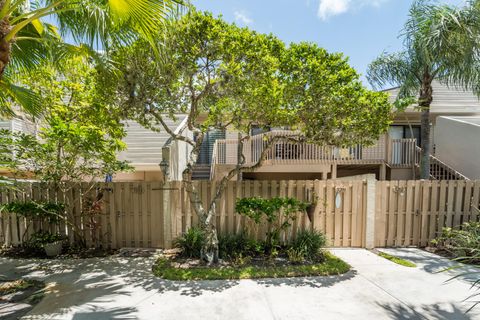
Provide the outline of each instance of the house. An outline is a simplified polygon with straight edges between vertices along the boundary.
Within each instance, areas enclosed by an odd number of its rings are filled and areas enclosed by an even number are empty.
[[[295,144],[279,142],[270,150],[263,165],[254,172],[243,174],[242,179],[268,180],[309,179],[332,179],[371,173],[375,174],[379,180],[398,180],[411,179],[417,176],[421,152],[420,147],[420,112],[411,107],[404,112],[397,115],[387,134],[381,136],[373,146],[354,145],[349,147],[335,146],[320,146],[309,144]],[[164,181],[164,174],[160,164],[164,162],[164,170],[169,180],[181,180],[191,148],[186,142],[172,140],[164,129],[158,132],[147,129],[133,121],[125,121],[127,135],[124,139],[128,149],[119,154],[119,159],[129,161],[134,168],[133,172],[118,173],[113,177],[113,181]],[[464,169],[463,164],[446,155],[456,152],[445,139],[447,129],[441,129],[447,124],[442,118],[480,117],[480,101],[474,94],[454,87],[448,87],[435,81],[433,85],[434,99],[431,108],[432,136],[433,154],[431,155],[432,169],[431,174],[434,179],[450,178],[454,179],[477,178],[475,171]],[[217,180],[237,164],[237,132],[212,130],[205,137],[197,164],[194,169],[193,178],[206,180],[210,179]],[[254,127],[251,139],[243,144],[247,165],[256,162],[263,149],[263,139],[265,135],[285,134],[285,128],[272,128],[267,132]],[[168,120],[167,124],[170,130],[194,139],[193,134],[187,130],[186,115],[176,115],[175,120]],[[13,120],[1,124],[13,130],[31,130],[19,120]],[[398,87],[386,91],[394,102],[398,92]],[[457,147],[466,145],[465,134],[458,135]],[[469,159],[479,159],[472,153]],[[470,139],[475,139],[468,133]],[[474,145],[472,140],[468,145]]]
[[[263,166],[254,172],[244,174],[243,179],[267,180],[276,179],[331,179],[370,173],[374,173],[381,180],[396,180],[411,179],[417,176],[421,153],[420,144],[420,117],[421,113],[412,106],[396,116],[387,134],[381,136],[375,145],[371,146],[357,145],[345,148],[338,146],[319,146],[308,144],[295,145],[290,143],[278,142],[269,153]],[[472,93],[455,87],[448,87],[438,82],[433,82],[434,101],[431,106],[432,144],[435,150],[435,133],[441,123],[437,124],[437,119],[442,116],[471,116],[480,115],[480,103],[478,97]],[[212,155],[207,159],[211,162],[198,164],[203,168],[210,166],[211,172],[211,179],[220,179],[223,175],[234,167],[237,161],[237,150],[236,133],[227,133],[225,138],[220,138],[216,135],[215,142],[208,140],[208,144],[213,144]],[[285,134],[280,127],[266,132],[252,133],[253,137],[244,145],[247,165],[255,163],[263,149],[263,135]],[[432,168],[431,175],[433,179],[441,179],[447,177],[458,179],[466,178],[457,169],[454,162],[443,162],[437,158],[434,151],[431,156]],[[397,98],[399,88],[384,91],[389,93],[392,102]]]

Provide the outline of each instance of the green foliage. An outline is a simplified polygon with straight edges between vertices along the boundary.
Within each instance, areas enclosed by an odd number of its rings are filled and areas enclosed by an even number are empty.
[[[146,0],[114,0],[100,1],[92,0],[72,1],[68,0],[50,1],[18,0],[10,0],[1,2],[0,18],[2,22],[1,47],[0,55],[5,63],[0,66],[0,113],[13,113],[12,106],[17,109],[19,104],[28,112],[37,115],[42,106],[35,95],[26,87],[16,85],[18,80],[17,76],[33,70],[44,60],[52,61],[60,68],[63,64],[63,57],[68,56],[83,55],[94,59],[103,55],[103,64],[108,60],[107,56],[110,48],[127,44],[139,38],[152,42],[166,17],[176,12],[181,1],[171,0],[160,0],[156,1]],[[55,21],[55,25],[45,22],[45,16],[53,16],[50,20]],[[63,43],[62,36],[69,34],[69,43]],[[101,55],[92,48],[103,48]]]
[[[235,234],[230,234],[220,235],[218,239],[219,241],[219,257],[222,259],[230,259],[240,257],[253,256],[263,254],[264,250],[264,247],[262,243],[248,237],[247,232],[242,232]]]
[[[313,230],[303,230],[298,233],[296,237],[292,242],[291,247],[296,254],[302,254],[305,259],[312,261],[316,261],[322,258],[322,250],[326,245],[327,241],[325,235],[319,231]]]
[[[443,228],[442,233],[439,237],[433,240],[432,244],[441,250],[445,251],[459,260],[471,263],[480,263],[480,222],[466,222],[458,228]]]
[[[202,249],[206,241],[205,232],[201,228],[197,227],[191,227],[185,234],[181,236],[174,240],[174,246],[182,250],[182,256],[193,258],[200,258]]]
[[[288,248],[286,252],[287,252],[288,261],[293,264],[300,264],[304,262],[305,260],[305,254],[303,250],[291,247],[289,248]]]
[[[169,260],[162,258],[158,259],[153,268],[154,275],[161,278],[171,280],[217,280],[240,279],[271,278],[318,276],[340,275],[349,271],[350,267],[347,263],[329,253],[326,253],[324,262],[305,265],[266,266],[257,266],[247,265],[231,267],[208,267],[178,268],[174,267]]]
[[[31,74],[25,74],[23,81],[40,97],[45,109],[39,133],[39,139],[31,135],[19,133],[0,132],[0,146],[2,162],[18,176],[22,176],[22,172],[33,172],[41,181],[57,183],[63,180],[78,182],[100,177],[129,169],[128,163],[117,160],[117,153],[125,149],[125,145],[121,140],[126,135],[118,108],[104,102],[97,93],[97,71],[90,66],[87,61],[81,58],[75,58],[65,62],[64,68],[60,71],[49,64],[43,65]],[[10,158],[13,150],[16,157]]]
[[[27,242],[25,246],[42,246],[49,243],[53,243],[58,241],[62,241],[63,237],[61,235],[52,233],[48,231],[39,231],[35,233],[34,233]]]
[[[332,54],[312,43],[293,44],[288,47],[275,36],[262,34],[230,24],[209,14],[192,10],[179,19],[165,25],[165,30],[157,38],[157,44],[162,57],[155,60],[155,53],[146,42],[140,42],[118,51],[114,59],[118,64],[120,71],[119,77],[106,79],[104,93],[127,112],[127,116],[137,120],[145,126],[162,130],[161,122],[181,113],[188,113],[190,129],[205,133],[213,129],[221,129],[227,126],[248,135],[252,126],[288,126],[299,130],[310,142],[318,144],[334,143],[338,145],[349,145],[372,142],[387,129],[390,122],[391,106],[385,93],[369,91],[363,87],[355,70],[349,66],[346,58],[340,54]]]
[[[384,252],[378,252],[378,255],[397,264],[407,267],[414,268],[416,267],[416,264],[412,262],[389,254]]]
[[[278,246],[278,241],[281,233],[290,227],[292,223],[296,218],[296,214],[299,212],[305,212],[307,208],[310,204],[296,199],[297,198],[281,197],[277,197],[269,199],[255,197],[247,198],[237,199],[235,208],[237,213],[245,216],[249,218],[258,226],[264,219],[273,226],[271,230],[267,232],[265,245],[270,250],[271,250]]]
[[[14,213],[20,216],[31,219],[44,219],[50,223],[58,223],[62,218],[65,211],[65,205],[61,203],[45,202],[40,202],[31,200],[29,201],[16,201],[7,203],[0,206],[0,212]]]
[[[52,233],[49,231],[40,230],[32,234],[27,240],[23,242],[22,246],[26,251],[27,255],[40,256],[44,256],[45,254],[43,246],[46,244],[52,243],[64,240],[62,236],[58,234]]]

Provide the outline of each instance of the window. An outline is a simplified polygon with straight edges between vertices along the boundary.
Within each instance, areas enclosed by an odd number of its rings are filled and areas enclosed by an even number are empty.
[[[394,125],[389,128],[389,134],[392,139],[406,139],[415,138],[418,146],[419,144],[420,146],[421,139],[420,128],[421,127],[417,125],[413,125],[411,129],[408,125]],[[413,132],[413,137],[412,135]]]

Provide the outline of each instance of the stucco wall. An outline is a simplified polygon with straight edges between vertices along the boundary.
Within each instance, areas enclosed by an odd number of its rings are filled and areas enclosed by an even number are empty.
[[[471,179],[480,179],[480,117],[438,117],[435,133],[436,155],[439,159]]]

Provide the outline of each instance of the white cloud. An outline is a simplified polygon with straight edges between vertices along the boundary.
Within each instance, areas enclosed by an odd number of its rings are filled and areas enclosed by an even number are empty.
[[[235,21],[242,24],[247,25],[249,25],[253,23],[253,19],[250,18],[245,11],[235,11],[234,13]]]
[[[327,20],[329,17],[342,14],[348,11],[366,6],[372,6],[377,7],[390,0],[320,0],[318,11],[318,17],[323,20]]]

